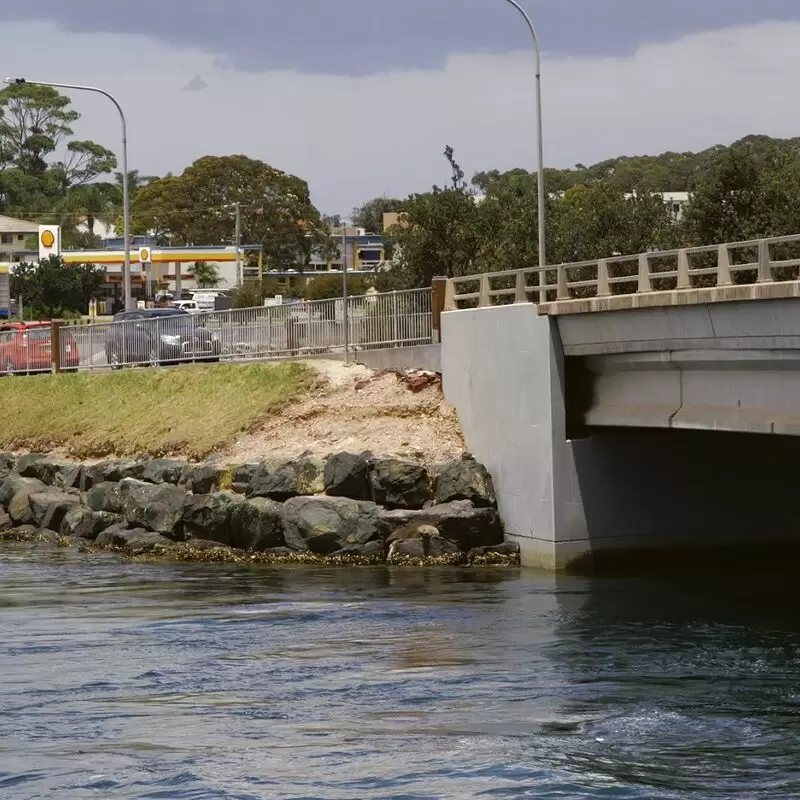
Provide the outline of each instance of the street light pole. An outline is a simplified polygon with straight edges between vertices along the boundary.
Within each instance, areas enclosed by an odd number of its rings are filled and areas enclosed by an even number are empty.
[[[133,306],[131,287],[131,253],[130,230],[130,216],[127,145],[127,125],[125,116],[120,104],[112,94],[98,87],[67,84],[54,82],[29,80],[22,78],[13,79],[7,78],[4,82],[9,85],[21,85],[28,84],[70,90],[88,91],[103,95],[113,103],[120,115],[122,130],[122,152],[123,214],[124,236],[123,290],[126,310],[131,310]]]
[[[538,236],[539,266],[544,268],[547,264],[546,258],[545,209],[544,163],[543,146],[542,97],[541,88],[541,48],[539,38],[531,17],[517,0],[505,0],[511,5],[523,16],[532,36],[536,57],[535,77],[536,81],[537,131],[538,173]]]
[[[345,363],[349,363],[349,326],[348,303],[347,261],[347,222],[344,218],[342,221],[342,240],[341,244],[342,252],[342,284],[343,306],[343,321],[344,341]]]

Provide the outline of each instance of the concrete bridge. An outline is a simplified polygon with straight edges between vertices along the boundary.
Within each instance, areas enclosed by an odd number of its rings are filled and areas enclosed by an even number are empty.
[[[524,563],[556,570],[620,558],[621,551],[710,547],[796,540],[800,531],[800,504],[795,500],[800,441],[800,235],[706,247],[459,278],[448,281],[441,325],[443,382],[447,400],[458,409],[469,448],[492,470],[506,528],[521,544]]]

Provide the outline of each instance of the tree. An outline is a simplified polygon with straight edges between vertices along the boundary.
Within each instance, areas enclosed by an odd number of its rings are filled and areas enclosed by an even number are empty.
[[[323,275],[308,280],[305,295],[307,300],[322,300],[343,298],[343,284],[341,275]],[[370,285],[360,276],[352,276],[348,273],[347,283],[349,296],[356,296],[365,294]]]
[[[64,243],[69,244],[76,233],[75,226],[87,212],[105,208],[115,201],[110,197],[100,206],[97,196],[98,187],[111,185],[96,183],[99,177],[115,169],[117,162],[114,154],[99,144],[89,141],[67,141],[73,134],[71,125],[79,118],[78,113],[70,108],[70,99],[51,87],[22,84],[15,84],[0,92],[0,194],[3,198],[5,213],[22,215],[26,212],[52,211],[52,216],[41,221],[60,224],[64,230]],[[98,206],[88,208],[88,194]],[[82,215],[77,209],[83,205]]]
[[[200,288],[215,288],[220,282],[220,277],[218,268],[213,264],[202,261],[197,261],[188,268],[189,273],[193,275],[197,283]]]
[[[234,241],[234,203],[240,204],[242,240],[263,245],[267,269],[302,269],[308,261],[311,248],[326,234],[319,212],[311,203],[308,187],[305,181],[276,169],[265,163],[242,155],[220,157],[208,156],[195,161],[181,176],[173,176],[154,181],[139,191],[133,205],[134,228],[170,238],[177,244],[207,245]]]
[[[456,161],[453,149],[449,145],[444,152],[451,171],[449,188],[434,187],[430,193],[413,195],[404,202],[404,225],[391,231],[390,235],[396,249],[393,268],[377,277],[376,287],[381,290],[429,286],[435,275],[451,277],[475,272],[485,245],[480,224],[480,207],[475,201],[474,192],[465,180],[463,171]]]
[[[61,139],[73,135],[71,124],[78,120],[80,115],[76,111],[69,109],[70,99],[51,87],[26,84],[12,84],[0,92],[0,149],[11,155],[12,163],[28,174],[41,174],[47,170],[46,158],[55,151]]]
[[[105,269],[89,264],[67,265],[60,257],[51,256],[36,265],[27,263],[17,264],[11,278],[11,294],[15,297],[22,297],[29,314],[35,318],[55,318],[87,312],[89,301],[99,296],[102,288],[107,281]]]
[[[356,227],[364,228],[367,232],[379,234],[384,232],[383,217],[385,213],[404,211],[406,201],[394,198],[380,197],[369,201],[353,212],[353,222]]]

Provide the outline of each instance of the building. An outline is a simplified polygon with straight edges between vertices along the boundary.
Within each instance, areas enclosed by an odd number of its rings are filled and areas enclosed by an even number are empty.
[[[37,224],[0,214],[0,262],[15,262],[20,260],[20,255],[25,249],[25,242],[29,237],[38,235],[39,229]]]
[[[331,240],[335,251],[330,258],[326,258],[324,253],[318,251],[312,251],[309,263],[309,272],[342,271],[343,260],[348,271],[373,272],[386,263],[388,246],[386,241],[382,235],[368,233],[362,228],[347,228],[336,230],[331,234]],[[342,258],[343,239],[345,254]]]

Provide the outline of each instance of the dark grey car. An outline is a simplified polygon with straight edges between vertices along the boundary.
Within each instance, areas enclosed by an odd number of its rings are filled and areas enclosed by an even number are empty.
[[[145,364],[156,365],[179,363],[183,361],[219,362],[221,350],[218,337],[205,327],[201,316],[190,314],[183,309],[171,308],[159,308],[123,312],[116,314],[108,329],[105,346],[107,362],[117,369],[125,365]]]

